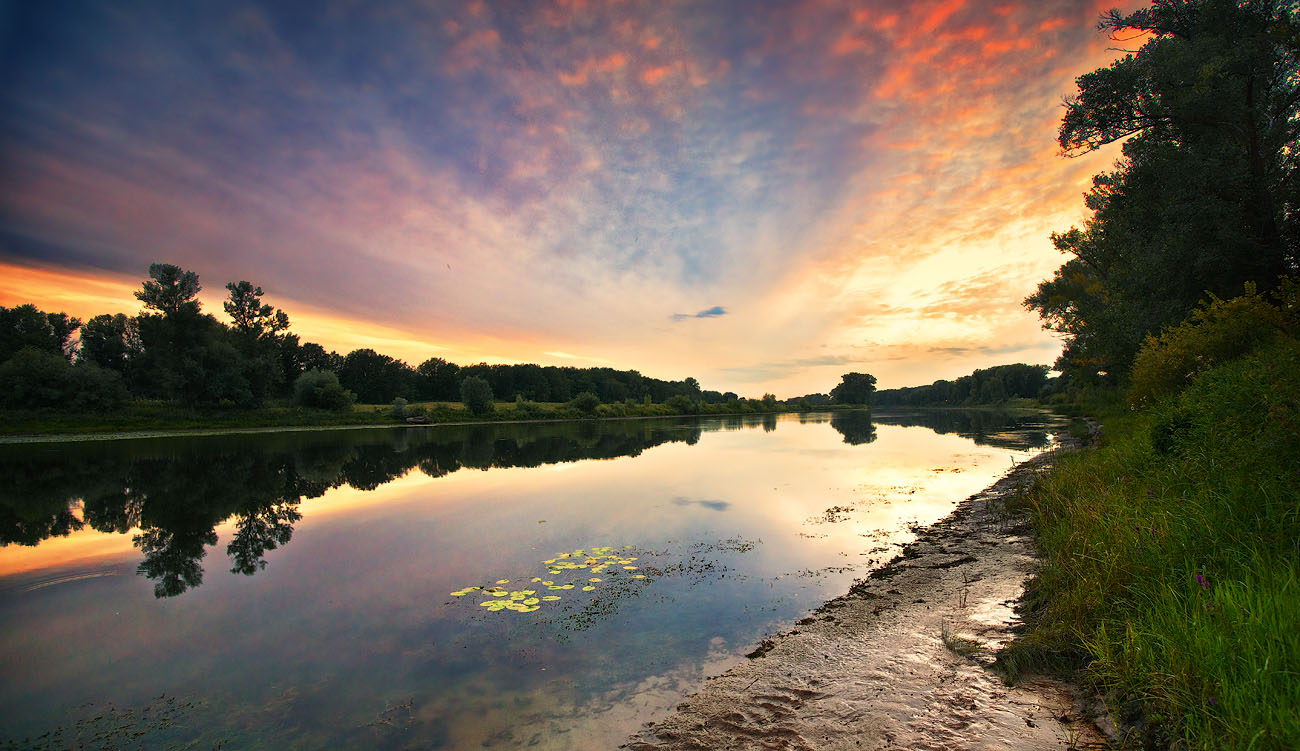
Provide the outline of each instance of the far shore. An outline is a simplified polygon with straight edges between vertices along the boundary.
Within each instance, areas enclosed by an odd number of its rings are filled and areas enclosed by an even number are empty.
[[[487,424],[537,424],[586,421],[612,421],[668,419],[684,417],[758,417],[800,411],[871,410],[867,405],[820,405],[802,409],[793,408],[760,412],[714,412],[637,415],[558,416],[551,418],[521,418],[505,412],[497,412],[480,419],[443,420],[412,424],[393,419],[383,421],[334,424],[301,424],[193,427],[99,430],[72,432],[39,431],[22,433],[0,434],[0,445],[9,444],[51,443],[136,439],[185,436],[206,436],[294,432],[400,428],[411,429],[464,426]],[[375,407],[371,414],[382,414],[388,407]]]
[[[766,411],[635,414],[579,416],[575,415],[558,415],[554,417],[522,417],[515,414],[513,404],[501,405],[499,410],[476,419],[442,419],[412,424],[387,416],[389,405],[359,405],[354,414],[370,421],[342,422],[284,422],[277,424],[221,424],[230,417],[224,416],[213,424],[135,427],[128,426],[69,430],[65,428],[66,416],[57,422],[33,428],[31,422],[12,427],[0,412],[0,445],[81,442],[178,437],[398,428],[412,429],[465,426],[481,424],[537,424],[584,421],[645,420],[686,417],[739,417],[774,415],[782,413],[863,410],[886,414],[905,414],[914,412],[988,410],[1019,412],[1044,411],[1046,407],[1027,400],[1015,400],[1006,404],[955,406],[898,406],[872,407],[868,405],[784,405],[782,409]],[[201,416],[184,416],[187,422],[204,422]],[[272,415],[282,420],[289,415]]]

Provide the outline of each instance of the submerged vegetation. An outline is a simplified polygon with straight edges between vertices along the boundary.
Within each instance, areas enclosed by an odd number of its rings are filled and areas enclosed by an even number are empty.
[[[1158,1],[1127,16],[1112,10],[1100,27],[1145,42],[1138,52],[1078,79],[1080,93],[1068,102],[1059,142],[1066,152],[1086,151],[1126,138],[1116,171],[1096,177],[1085,204],[1094,214],[1084,227],[1053,236],[1059,249],[1074,256],[1025,303],[1066,339],[1060,402],[1104,421],[1095,450],[1062,457],[1022,501],[1034,513],[1043,563],[1025,598],[1026,633],[998,658],[1010,676],[1044,666],[1073,673],[1102,692],[1130,747],[1300,749],[1300,417],[1300,309],[1295,276],[1300,235],[1295,154],[1300,126],[1300,39],[1290,3],[1202,0],[1195,2]]]

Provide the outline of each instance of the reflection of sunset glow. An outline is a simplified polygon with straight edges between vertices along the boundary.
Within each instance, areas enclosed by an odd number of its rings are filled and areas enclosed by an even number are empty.
[[[1060,347],[1019,303],[1060,261],[1047,236],[1081,220],[1080,195],[1114,152],[1068,161],[1055,155],[1060,103],[1077,77],[1116,55],[1094,26],[1100,5],[1079,0],[1033,3],[954,0],[905,6],[875,0],[863,3],[806,2],[759,11],[746,3],[717,4],[709,14],[674,5],[535,3],[508,15],[472,3],[358,12],[303,29],[258,5],[203,13],[181,5],[170,11],[171,29],[204,37],[228,53],[218,63],[93,7],[78,21],[35,13],[16,34],[50,35],[52,44],[22,55],[6,97],[5,181],[0,186],[0,305],[28,302],[82,316],[138,310],[131,295],[152,261],[174,262],[201,274],[205,309],[219,316],[224,282],[249,279],[290,316],[300,337],[342,352],[367,346],[415,365],[426,359],[610,366],[747,394],[826,392],[848,369],[875,373],[882,387],[913,385],[1008,361],[1051,362]],[[196,81],[227,81],[224,97],[206,98]],[[674,317],[715,306],[728,314],[706,320]]]
[[[565,545],[589,545],[623,541],[585,538],[593,524],[627,531],[643,527],[647,513],[655,516],[656,535],[672,530],[690,515],[671,503],[685,477],[694,498],[725,499],[729,524],[751,529],[778,530],[784,535],[806,532],[803,544],[827,551],[860,550],[865,538],[898,541],[908,523],[930,524],[948,514],[960,500],[984,487],[1006,468],[1011,452],[924,429],[878,424],[876,442],[851,449],[825,419],[806,425],[785,417],[770,436],[754,425],[738,430],[705,430],[697,446],[675,441],[653,446],[637,455],[595,461],[569,461],[530,467],[495,467],[488,471],[464,469],[434,478],[415,468],[373,490],[360,490],[345,484],[297,504],[301,517],[285,550],[294,550],[315,526],[364,525],[377,518],[456,519],[474,526],[550,525],[544,531],[580,535]],[[34,547],[14,545],[0,547],[0,576],[40,573],[51,569],[85,571],[118,564],[133,568],[140,556],[132,540],[141,530],[107,534],[85,528],[67,536],[51,538]],[[225,549],[236,527],[234,517],[217,525],[218,543],[209,547],[203,566],[215,573],[227,568]],[[824,523],[816,521],[832,506],[844,509],[843,518]],[[591,517],[593,507],[601,509],[599,524]],[[777,545],[777,563],[787,554]],[[272,559],[288,552],[272,552]]]

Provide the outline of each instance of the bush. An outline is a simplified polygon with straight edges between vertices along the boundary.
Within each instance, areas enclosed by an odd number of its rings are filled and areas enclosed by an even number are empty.
[[[1244,294],[1226,301],[1213,297],[1193,312],[1186,321],[1155,336],[1148,335],[1135,358],[1131,373],[1129,400],[1135,406],[1151,404],[1161,397],[1179,392],[1188,385],[1197,374],[1254,350],[1288,328],[1287,315],[1255,291],[1255,285],[1248,283]],[[1283,282],[1282,291],[1294,288],[1294,283]]]
[[[13,409],[36,408],[55,408],[96,411],[104,411],[119,407],[130,398],[119,374],[88,362],[72,365],[62,356],[26,347],[0,366],[0,404]]]
[[[393,418],[401,420],[407,417],[408,409],[408,401],[404,398],[399,396],[394,399],[391,406],[390,413]]]
[[[311,369],[299,376],[294,385],[294,402],[302,406],[319,408],[342,412],[349,410],[355,401],[355,394],[341,386],[334,372],[317,369]]]
[[[601,403],[600,399],[594,394],[590,392],[584,391],[575,396],[569,403],[569,406],[585,414],[589,415],[594,414]]]
[[[460,388],[462,401],[468,410],[475,415],[483,415],[493,411],[493,394],[489,383],[483,378],[476,376],[470,376],[463,380]]]
[[[694,414],[699,412],[699,405],[688,397],[684,395],[678,394],[670,397],[665,401],[665,405],[675,414]]]

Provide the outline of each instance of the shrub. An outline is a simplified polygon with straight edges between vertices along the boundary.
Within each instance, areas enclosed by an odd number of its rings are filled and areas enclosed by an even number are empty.
[[[334,372],[317,369],[311,369],[299,376],[294,385],[294,402],[302,406],[319,408],[342,412],[349,410],[355,401],[355,394],[341,386]]]
[[[88,362],[72,365],[63,356],[26,347],[0,366],[0,404],[10,408],[56,408],[101,411],[117,408],[127,401],[128,394],[119,374]]]
[[[1284,311],[1271,304],[1248,282],[1244,295],[1224,301],[1214,297],[1196,309],[1186,321],[1155,336],[1148,335],[1134,360],[1129,395],[1130,403],[1136,406],[1154,403],[1160,397],[1176,393],[1188,385],[1197,374],[1254,350],[1288,328]],[[1295,289],[1284,281],[1280,290]]]
[[[391,406],[390,413],[393,418],[401,420],[407,416],[408,401],[404,398],[399,396],[394,399]]]
[[[688,397],[684,395],[678,394],[670,397],[665,401],[665,405],[675,414],[694,414],[699,412],[699,405]]]
[[[483,378],[476,376],[471,376],[462,380],[460,389],[462,401],[467,409],[474,415],[485,415],[493,410],[493,394],[489,383]]]
[[[569,403],[572,408],[576,409],[585,414],[594,414],[601,403],[600,399],[593,393],[584,391],[575,396]]]

